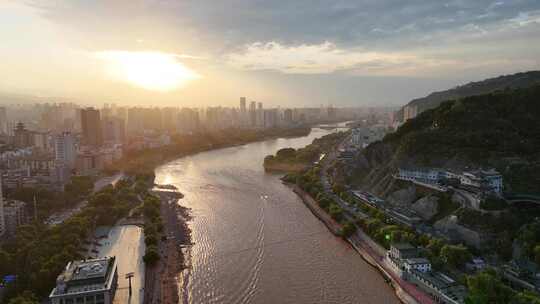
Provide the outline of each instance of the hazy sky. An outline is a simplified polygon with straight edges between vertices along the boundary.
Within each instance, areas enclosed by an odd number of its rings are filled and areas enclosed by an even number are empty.
[[[201,105],[237,105],[240,95],[270,105],[399,105],[433,91],[484,78],[540,68],[540,0],[495,1],[469,0],[440,1],[436,0],[215,0],[211,1],[89,0],[21,1],[0,0],[0,91],[30,95],[67,97],[75,101],[97,104],[112,102],[120,104],[196,106]]]

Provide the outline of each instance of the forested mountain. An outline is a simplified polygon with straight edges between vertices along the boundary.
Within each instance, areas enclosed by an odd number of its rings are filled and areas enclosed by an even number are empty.
[[[540,71],[530,71],[510,75],[506,75],[488,79],[481,81],[473,82],[444,91],[436,92],[432,93],[425,97],[412,100],[407,105],[417,107],[417,112],[420,113],[426,110],[434,108],[441,104],[443,102],[449,100],[453,100],[470,96],[485,94],[499,90],[523,88],[529,87],[540,83]],[[399,111],[398,116],[403,120],[403,109]]]
[[[520,192],[540,192],[540,84],[525,89],[508,89],[487,94],[446,101],[435,108],[424,112],[406,122],[395,132],[387,135],[382,141],[370,145],[363,153],[363,161],[371,173],[385,168],[392,170],[404,164],[411,164],[425,166],[439,166],[460,169],[467,167],[494,167],[500,170],[509,184],[508,189]]]

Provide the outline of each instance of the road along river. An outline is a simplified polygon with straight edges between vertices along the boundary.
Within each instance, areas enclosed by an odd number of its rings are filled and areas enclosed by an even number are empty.
[[[262,164],[265,156],[285,147],[299,148],[332,131],[314,128],[308,136],[296,138],[270,140],[205,152],[181,158],[156,169],[156,184],[174,184],[185,196],[179,204],[192,209],[193,220],[189,223],[194,244],[188,252],[188,262],[191,266],[180,275],[180,299],[186,303],[398,303],[393,290],[373,268],[366,263],[347,243],[336,237],[313,215],[296,195],[279,180],[280,175],[265,173]]]

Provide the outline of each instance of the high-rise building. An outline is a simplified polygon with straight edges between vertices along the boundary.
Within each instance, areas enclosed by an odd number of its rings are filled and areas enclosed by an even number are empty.
[[[4,203],[2,185],[2,179],[0,175],[0,239],[5,234],[6,230],[5,222]]]
[[[285,109],[284,112],[284,120],[286,124],[291,124],[293,121],[293,111],[290,109]]]
[[[104,140],[108,142],[121,143],[125,142],[126,136],[125,123],[123,119],[116,117],[110,117],[104,120],[103,127],[103,136]]]
[[[62,132],[64,133],[57,134],[55,138],[55,160],[60,163],[63,164],[71,169],[75,167],[76,159],[75,138],[72,133],[68,132]]]
[[[0,134],[7,134],[8,132],[8,128],[7,130],[8,125],[6,109],[5,107],[0,107]]]
[[[264,110],[264,127],[267,128],[272,128],[277,126],[278,122],[278,110],[276,109],[267,109],[269,110]]]
[[[257,119],[256,112],[256,103],[257,102],[253,101],[250,103],[249,112],[249,118],[250,126],[254,127],[255,125],[256,127],[256,117]]]
[[[264,127],[264,116],[263,103],[261,102],[258,103],[256,118],[256,123],[257,127]]]
[[[101,121],[100,114],[99,110],[89,107],[91,108],[81,109],[81,122],[83,137],[83,144],[91,146],[101,146],[103,142]]]
[[[244,97],[240,97],[240,112],[242,113],[246,113],[246,98]]]
[[[247,125],[248,119],[246,104],[246,97],[240,97],[240,103],[239,120],[239,124],[243,126]]]
[[[16,126],[14,130],[14,143],[15,147],[20,148],[24,148],[29,147],[33,145],[33,136],[32,132],[26,129],[24,124],[20,121]]]

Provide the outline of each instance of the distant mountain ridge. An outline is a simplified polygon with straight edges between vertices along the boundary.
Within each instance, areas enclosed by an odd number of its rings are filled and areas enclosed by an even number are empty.
[[[445,101],[458,99],[471,96],[486,94],[499,90],[525,88],[540,84],[540,71],[529,71],[509,75],[505,75],[484,80],[483,81],[473,82],[444,91],[434,92],[425,97],[414,99],[408,103],[399,111],[397,116],[400,117],[400,121],[404,121],[403,108],[409,106],[416,106],[416,111],[418,114],[429,109],[435,108]]]

